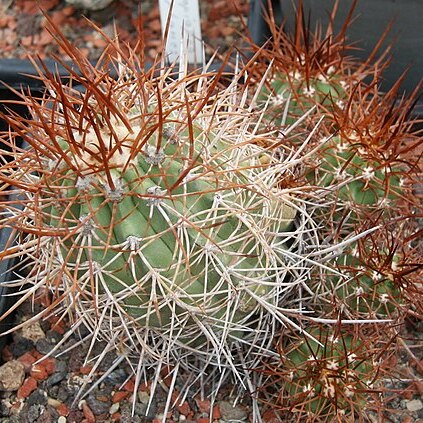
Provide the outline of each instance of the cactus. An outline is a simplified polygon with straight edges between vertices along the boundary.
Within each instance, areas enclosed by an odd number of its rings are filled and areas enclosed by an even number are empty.
[[[325,31],[318,23],[315,28],[311,28],[310,23],[306,18],[302,2],[298,2],[294,28],[286,28],[284,23],[280,26],[276,25],[271,14],[267,18],[271,38],[264,47],[252,44],[250,40],[246,39],[255,54],[255,60],[248,70],[259,83],[266,74],[264,83],[259,93],[259,100],[261,104],[269,103],[266,122],[277,127],[293,124],[314,106],[319,113],[309,116],[301,126],[313,125],[321,116],[321,112],[330,115],[327,124],[335,125],[335,130],[339,128],[338,122],[333,122],[330,116],[348,109],[352,103],[359,102],[360,93],[372,91],[372,87],[378,83],[381,73],[387,65],[389,48],[381,52],[380,47],[388,34],[388,30],[381,36],[380,40],[363,63],[352,56],[356,47],[348,41],[346,33],[351,24],[355,7],[354,2],[339,32],[334,29],[338,1],[334,4],[329,23]]]
[[[40,289],[50,289],[53,301],[34,320],[54,313],[73,322],[69,334],[85,325],[93,342],[106,341],[105,351],[119,350],[116,366],[126,359],[134,370],[137,387],[152,368],[155,372],[152,392],[164,370],[168,368],[173,383],[188,389],[204,376],[210,383],[213,397],[228,376],[236,378],[238,388],[254,392],[256,381],[249,371],[275,358],[274,335],[282,327],[308,334],[300,341],[277,340],[278,349],[283,345],[287,368],[277,365],[268,372],[285,376],[284,392],[291,395],[290,408],[300,403],[308,413],[334,416],[337,408],[348,413],[364,403],[362,392],[376,367],[366,359],[351,367],[348,352],[360,355],[366,346],[351,332],[341,334],[335,324],[387,322],[404,297],[395,272],[387,272],[386,264],[392,260],[394,248],[374,266],[383,279],[375,281],[366,257],[373,249],[366,246],[358,257],[351,248],[356,242],[378,236],[391,222],[394,209],[408,192],[402,185],[401,130],[386,139],[378,133],[368,142],[371,125],[357,125],[354,140],[351,127],[337,119],[340,108],[335,108],[322,140],[315,121],[322,121],[320,112],[296,116],[310,105],[309,98],[298,101],[299,89],[291,87],[283,128],[272,128],[272,102],[261,101],[266,91],[258,92],[246,83],[250,65],[224,84],[221,71],[213,72],[207,67],[192,74],[185,69],[182,57],[178,73],[157,63],[148,71],[133,51],[126,51],[110,38],[102,62],[94,66],[53,27],[61,46],[75,62],[79,72],[71,70],[71,82],[66,86],[53,75],[39,74],[49,93],[40,99],[21,94],[22,102],[29,107],[33,118],[7,117],[12,129],[2,136],[10,151],[0,170],[0,179],[13,195],[0,206],[0,228],[12,228],[12,237],[1,257],[20,257],[23,272],[8,284],[25,288],[17,306]],[[317,85],[315,101],[328,109],[326,99],[349,94],[327,66],[328,80],[312,79]],[[397,121],[384,114],[381,133],[391,131]],[[318,357],[319,372],[304,359],[304,353]],[[315,323],[323,322],[334,326],[313,329]],[[22,137],[29,147],[21,147],[17,137]],[[373,106],[379,97],[375,96],[365,104]],[[345,113],[359,109],[355,103]],[[181,384],[177,375],[188,377]],[[336,333],[343,342],[334,343]],[[333,399],[333,389],[341,396]],[[118,71],[111,78],[110,69]],[[307,390],[312,381],[314,391]]]
[[[264,372],[269,375],[267,382],[269,389],[273,388],[277,392],[277,400],[272,402],[272,406],[280,410],[288,410],[295,413],[298,422],[304,417],[308,421],[324,422],[341,421],[357,421],[377,404],[370,402],[370,393],[375,390],[382,371],[381,363],[390,355],[388,342],[383,346],[377,345],[378,339],[370,332],[365,334],[343,327],[331,328],[321,325],[314,325],[307,329],[308,334],[313,335],[314,340],[296,335],[284,334],[280,346],[280,361]],[[378,402],[377,394],[372,400]],[[381,350],[386,350],[382,356]]]
[[[310,170],[306,174],[306,178],[312,183],[323,188],[328,188],[332,190],[337,203],[336,207],[341,209],[340,213],[334,212],[333,217],[338,221],[343,217],[345,210],[351,210],[350,220],[362,219],[373,210],[380,210],[388,207],[401,197],[403,191],[400,185],[404,183],[400,176],[405,172],[398,165],[394,166],[384,162],[376,157],[371,156],[366,148],[354,145],[351,138],[347,140],[341,136],[335,136],[318,151],[318,162],[310,166]]]
[[[395,280],[394,274],[399,257],[394,257],[389,267],[389,255],[379,252],[377,259],[382,263],[378,266],[364,261],[359,257],[358,247],[353,248],[348,250],[335,259],[333,265],[338,272],[330,275],[330,270],[322,275],[320,281],[311,284],[315,293],[316,307],[321,307],[329,315],[341,309],[346,316],[366,319],[370,317],[394,317],[401,307],[404,301],[403,294],[404,289]]]
[[[221,111],[221,118],[226,129],[225,133],[212,121],[206,108],[192,118],[182,108],[173,113],[182,91],[170,88],[170,98],[163,96],[158,100],[150,87],[148,109],[132,104],[125,110],[127,126],[118,116],[109,117],[110,125],[97,105],[93,105],[99,129],[93,130],[90,122],[84,123],[80,134],[59,138],[51,151],[54,160],[43,164],[56,171],[42,175],[40,183],[47,188],[41,192],[42,200],[56,199],[51,206],[37,211],[38,218],[56,230],[65,231],[66,236],[52,243],[53,250],[59,249],[60,268],[65,266],[70,278],[85,286],[93,278],[102,295],[108,292],[121,298],[122,311],[135,318],[138,324],[159,331],[165,338],[172,332],[181,334],[176,343],[187,347],[202,345],[220,336],[215,333],[224,332],[229,339],[241,337],[259,301],[274,301],[276,284],[280,279],[282,254],[268,251],[270,245],[283,242],[284,235],[291,227],[296,211],[277,189],[277,179],[270,169],[278,163],[269,153],[262,149],[231,137],[233,130]],[[214,329],[201,328],[208,321]],[[273,263],[274,271],[268,272],[269,263]],[[195,106],[195,94],[188,99]],[[163,121],[159,122],[159,101]],[[268,163],[263,169],[262,160]]]
[[[400,81],[386,93],[380,93],[378,83],[386,64],[387,48],[376,61],[375,54],[385,35],[364,64],[347,56],[349,49],[344,33],[350,23],[352,10],[338,35],[332,31],[337,2],[334,7],[326,34],[319,28],[315,31],[306,26],[300,1],[294,33],[277,28],[270,15],[268,22],[273,36],[266,46],[253,46],[255,63],[248,68],[259,90],[259,103],[268,110],[262,130],[275,127],[285,135],[286,141],[305,156],[298,171],[298,180],[309,186],[315,197],[308,209],[319,228],[313,250],[328,248],[324,267],[311,268],[303,301],[304,309],[313,313],[316,322],[327,322],[332,319],[349,319],[358,325],[371,319],[392,319],[392,325],[401,325],[406,315],[421,318],[421,306],[417,298],[421,297],[421,255],[416,250],[421,229],[415,219],[423,210],[412,190],[421,176],[421,133],[416,132],[411,117],[417,91],[407,99],[397,102]],[[317,328],[312,324],[305,329],[309,336],[289,335],[289,331],[283,331],[276,344],[281,356],[273,360],[265,360],[266,373],[270,377],[261,392],[262,401],[270,407],[281,411],[281,419],[301,421],[354,421],[374,391],[366,381],[379,378],[378,365],[370,358],[384,355],[383,343],[389,333],[395,345],[395,333],[390,333],[390,325],[384,326],[384,331],[374,333],[371,341],[357,329],[346,330],[335,325]],[[374,229],[355,243],[345,246],[342,242],[368,229]],[[363,359],[350,367],[347,361],[347,352],[352,350]],[[290,130],[294,125],[309,135],[307,144]],[[335,250],[327,245],[334,240]]]
[[[307,207],[308,192],[291,181],[304,158],[285,145],[279,132],[259,132],[264,112],[248,102],[248,86],[242,84],[242,71],[228,86],[221,82],[221,73],[204,70],[191,73],[183,69],[183,59],[179,74],[158,65],[145,72],[133,53],[127,53],[112,39],[100,65],[92,66],[67,40],[58,38],[80,69],[71,75],[71,83],[65,85],[52,75],[39,74],[49,94],[39,100],[22,93],[22,101],[31,109],[32,119],[7,116],[11,129],[2,138],[10,147],[10,162],[0,167],[0,179],[14,196],[1,204],[0,227],[13,229],[10,242],[1,257],[20,257],[24,272],[9,285],[27,287],[15,307],[41,289],[52,291],[51,304],[33,320],[55,314],[73,321],[69,334],[85,325],[93,341],[105,341],[105,351],[119,350],[119,361],[126,360],[133,366],[137,385],[152,367],[157,379],[165,367],[175,376],[188,374],[185,389],[198,381],[196,374],[208,374],[214,395],[225,378],[232,376],[237,380],[239,389],[255,389],[248,370],[257,366],[263,356],[270,355],[274,332],[282,324],[300,329],[301,301],[311,267],[319,266],[319,250],[309,259],[307,247],[317,236],[317,228]],[[18,135],[28,144],[28,148],[20,147]],[[110,68],[118,70],[115,77],[110,76]],[[79,83],[85,90],[74,89]],[[98,358],[87,356],[87,362]],[[95,376],[95,364],[90,377]]]
[[[267,85],[265,85],[260,93],[259,99],[262,104],[267,102],[270,97],[271,113],[268,113],[278,122],[284,114],[284,109],[289,101],[289,113],[284,123],[292,124],[307,111],[316,105],[332,108],[343,108],[348,99],[349,87],[342,75],[337,75],[335,66],[329,66],[324,72],[314,76],[308,76],[304,74],[298,69],[290,71],[282,71],[277,68],[273,70],[273,74]],[[300,69],[305,58],[298,58]]]

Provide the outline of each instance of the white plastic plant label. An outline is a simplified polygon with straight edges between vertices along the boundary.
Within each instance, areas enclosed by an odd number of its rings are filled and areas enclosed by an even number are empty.
[[[169,18],[169,12],[172,4],[172,0],[159,0],[160,16],[163,35],[170,18],[168,38],[166,44],[166,54],[170,62],[176,61],[181,55],[181,51],[186,51],[189,63],[201,63],[202,59],[202,51],[199,0],[173,0],[172,14]]]

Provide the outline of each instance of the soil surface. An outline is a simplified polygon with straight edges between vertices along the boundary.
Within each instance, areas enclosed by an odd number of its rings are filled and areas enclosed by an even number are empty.
[[[259,423],[253,417],[249,395],[235,404],[231,385],[221,389],[218,399],[212,405],[208,398],[197,393],[182,400],[178,398],[178,386],[174,389],[171,404],[166,404],[171,381],[164,373],[154,396],[150,397],[149,391],[152,381],[143,382],[135,392],[132,373],[129,365],[121,365],[111,372],[107,372],[117,357],[117,353],[108,353],[94,373],[93,382],[87,384],[86,391],[106,372],[107,377],[82,398],[77,395],[93,368],[94,362],[86,361],[89,345],[79,342],[86,334],[83,330],[67,339],[66,343],[57,349],[55,348],[68,329],[66,323],[52,317],[39,323],[35,323],[13,334],[1,352],[0,381],[0,422],[5,423],[86,423],[103,422],[140,423],[144,422],[161,423],[165,414],[167,422],[204,423],[239,423],[246,422]],[[423,423],[423,322],[409,320],[403,330],[403,349],[387,364],[395,370],[394,377],[384,380],[384,397],[387,407],[382,416],[370,413],[365,421],[372,423]],[[263,406],[261,411],[263,423],[292,422],[297,421],[293,415],[278,414]],[[29,319],[43,304],[23,303],[15,317],[16,324]],[[100,355],[104,347],[99,341],[91,353],[93,357]]]
[[[154,59],[161,42],[161,28],[158,1],[150,0],[123,0],[115,1],[106,9],[98,11],[91,11],[77,9],[60,0],[0,0],[0,58],[26,58],[29,52],[43,59],[55,54],[60,54],[62,58],[66,58],[53,42],[53,38],[48,30],[47,17],[60,28],[64,35],[88,57],[94,61],[98,58],[107,43],[98,33],[89,20],[110,36],[117,34],[122,42],[135,46],[139,39],[139,29],[143,28],[146,58]],[[249,8],[248,0],[201,0],[200,3],[203,37],[209,53],[218,48],[221,52],[237,43],[240,37],[237,33],[243,29],[241,21],[247,17]]]

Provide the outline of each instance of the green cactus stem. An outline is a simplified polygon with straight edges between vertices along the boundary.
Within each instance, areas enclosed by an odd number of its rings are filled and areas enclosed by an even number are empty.
[[[339,419],[350,419],[364,412],[369,400],[369,393],[375,389],[380,364],[375,354],[377,350],[370,340],[365,341],[350,331],[343,329],[320,326],[315,326],[306,330],[314,339],[297,337],[289,342],[283,341],[286,345],[280,349],[281,359],[278,367],[268,369],[269,378],[268,383],[275,384],[279,392],[279,399],[275,404],[276,409],[289,409],[295,415],[327,422]]]
[[[314,172],[310,172],[308,176],[310,180],[322,187],[328,187],[343,181],[337,193],[340,200],[348,201],[353,205],[360,205],[368,207],[380,205],[387,201],[394,200],[398,198],[401,192],[399,170],[393,169],[386,165],[366,156],[365,150],[356,147],[341,137],[335,135],[323,148],[321,153],[321,162]]]

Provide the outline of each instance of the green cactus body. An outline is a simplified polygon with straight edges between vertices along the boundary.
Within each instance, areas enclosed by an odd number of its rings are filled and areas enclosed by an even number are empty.
[[[312,415],[333,417],[338,413],[349,413],[355,409],[359,410],[366,405],[366,398],[364,392],[368,390],[377,369],[368,350],[361,341],[349,334],[331,335],[332,331],[328,328],[319,328],[306,331],[321,343],[309,338],[290,343],[284,357],[283,362],[285,378],[284,389],[289,394],[289,402],[294,410],[306,411]]]
[[[204,319],[218,330],[230,322],[229,338],[241,338],[253,314],[259,307],[257,297],[264,301],[275,301],[278,288],[275,269],[281,266],[281,258],[268,247],[290,228],[297,212],[278,195],[276,176],[270,186],[261,182],[261,174],[268,173],[272,163],[277,163],[270,154],[253,145],[237,145],[212,131],[206,132],[196,120],[193,124],[194,141],[190,141],[187,125],[180,122],[175,139],[167,137],[165,129],[159,146],[158,131],[153,131],[133,155],[135,136],[142,128],[134,127],[132,133],[116,120],[114,129],[124,140],[120,149],[109,148],[108,169],[101,168],[94,155],[84,146],[99,147],[98,133],[88,132],[76,155],[68,141],[59,138],[59,144],[68,160],[60,159],[46,184],[45,196],[58,199],[54,206],[45,209],[45,219],[49,226],[62,229],[67,228],[70,233],[59,243],[62,259],[74,279],[87,286],[92,279],[99,288],[99,295],[111,294],[122,298],[120,305],[140,326],[169,333],[180,319],[188,333],[178,337],[178,342],[190,346],[205,342],[205,337],[187,328]],[[265,155],[270,166],[261,164]]]
[[[345,274],[345,279],[339,279],[339,276],[327,276],[329,280],[333,285],[333,293],[350,311],[363,316],[392,316],[402,299],[401,289],[395,284],[390,275],[383,275],[375,271],[368,269],[353,253],[348,253],[340,256],[336,261],[336,266],[341,273]]]
[[[267,102],[270,96],[270,110],[278,123],[277,116],[281,117],[289,99],[289,112],[286,124],[292,124],[301,116],[313,106],[318,105],[331,108],[335,104],[341,107],[347,96],[345,84],[338,75],[326,75],[314,76],[307,79],[298,71],[293,72],[289,75],[276,71],[268,86],[263,88],[259,98],[262,103]]]
[[[393,201],[399,198],[401,191],[399,173],[382,165],[374,160],[365,158],[357,148],[353,147],[349,142],[338,136],[334,136],[322,149],[320,163],[315,169],[308,171],[306,178],[315,185],[333,190],[338,200],[344,204],[348,204],[354,212],[358,208],[365,210],[380,209],[389,205]],[[358,218],[361,213],[353,213],[352,218]]]

